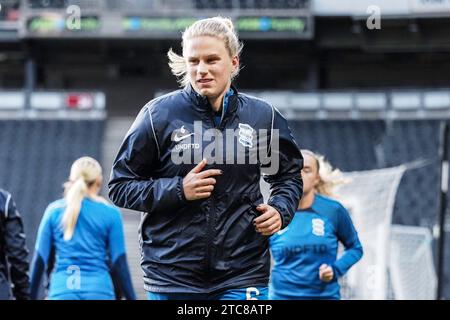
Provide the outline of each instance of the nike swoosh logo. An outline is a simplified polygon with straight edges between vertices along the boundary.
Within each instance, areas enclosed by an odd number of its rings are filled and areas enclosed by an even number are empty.
[[[174,137],[174,141],[177,142],[178,142],[185,139],[194,134],[195,133],[191,133],[186,135],[180,136],[175,135]]]

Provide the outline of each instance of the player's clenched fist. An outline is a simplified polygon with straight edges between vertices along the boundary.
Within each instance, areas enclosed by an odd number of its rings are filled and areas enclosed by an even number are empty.
[[[187,200],[194,200],[206,198],[210,196],[214,188],[216,181],[217,180],[212,177],[223,174],[221,170],[213,169],[202,171],[206,164],[208,160],[204,159],[186,175],[183,180],[183,186],[184,194]]]
[[[280,213],[276,209],[269,205],[265,204],[259,204],[256,209],[262,214],[260,216],[254,219],[255,230],[265,236],[269,236],[277,232],[281,229],[282,225],[282,221]]]
[[[332,267],[326,264],[322,264],[319,269],[319,278],[324,282],[330,282],[333,278],[334,275]]]

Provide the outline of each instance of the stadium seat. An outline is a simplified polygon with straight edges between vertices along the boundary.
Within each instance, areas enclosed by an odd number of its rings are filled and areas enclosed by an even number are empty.
[[[51,202],[61,197],[63,193],[62,184],[67,180],[72,162],[80,156],[87,155],[100,159],[104,124],[103,120],[0,120],[0,173],[0,186],[9,190],[13,195],[19,209],[26,222],[25,230],[27,235],[28,248],[32,251],[34,247],[34,241],[39,223],[46,206]]]

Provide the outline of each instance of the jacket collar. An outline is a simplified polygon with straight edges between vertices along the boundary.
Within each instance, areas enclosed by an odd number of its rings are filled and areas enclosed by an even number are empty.
[[[191,84],[189,84],[183,88],[184,91],[188,96],[192,103],[195,109],[201,112],[211,112],[211,107],[207,98],[201,95],[195,91]],[[238,91],[234,85],[230,86],[234,93],[228,99],[228,107],[226,113],[232,113],[236,111],[237,107],[237,103]]]

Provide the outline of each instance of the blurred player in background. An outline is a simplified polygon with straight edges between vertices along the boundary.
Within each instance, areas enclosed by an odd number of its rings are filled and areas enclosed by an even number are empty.
[[[25,237],[22,220],[10,193],[0,189],[0,300],[8,300],[14,298],[18,300],[25,300],[29,299],[29,282],[28,271],[29,267],[28,258],[28,252],[26,245]]]
[[[120,211],[98,195],[102,184],[102,171],[100,165],[95,159],[88,157],[82,157],[75,161],[71,168],[69,181],[65,185],[65,197],[50,204],[47,208],[40,225],[36,242],[35,254],[33,259],[31,277],[31,298],[37,299],[41,280],[48,263],[52,247],[55,248],[56,259],[50,283],[48,299],[65,300],[111,300],[116,298],[108,264],[112,265],[112,273],[118,280],[122,294],[128,299],[136,299],[127,263],[122,220]]]
[[[348,212],[340,203],[329,198],[332,194],[332,188],[343,182],[339,170],[332,170],[331,166],[323,157],[308,150],[302,150],[304,161],[304,166],[301,173],[304,184],[304,193],[292,222],[287,228],[272,236],[270,240],[270,245],[274,261],[271,278],[270,293],[270,299],[340,299],[340,287],[337,279],[342,276],[362,257],[363,251],[358,236]],[[337,260],[338,241],[346,247],[343,255]]]
[[[267,299],[270,264],[268,236],[289,225],[301,196],[302,184],[299,172],[302,166],[302,156],[285,120],[278,111],[262,100],[239,93],[231,83],[239,71],[239,56],[242,46],[235,33],[231,20],[219,17],[196,21],[183,34],[183,57],[169,51],[170,64],[173,74],[180,77],[183,89],[151,101],[143,108],[125,138],[114,163],[109,188],[110,197],[116,205],[143,212],[140,234],[145,287],[149,299],[161,300],[180,299]],[[269,132],[279,132],[278,146],[272,143],[272,153],[278,157],[279,167],[276,173],[268,174],[265,180],[271,184],[271,195],[268,204],[264,204],[259,185],[262,168],[261,163],[239,165],[236,152],[229,160],[230,150],[241,147],[243,155],[257,148],[256,135],[261,128]],[[204,143],[208,138],[195,130],[195,121],[200,122],[201,129],[214,131],[217,161],[193,160],[198,153],[202,159],[206,151]],[[239,133],[230,146],[222,134],[226,129]],[[172,156],[180,151],[189,159],[188,163],[175,163]]]

